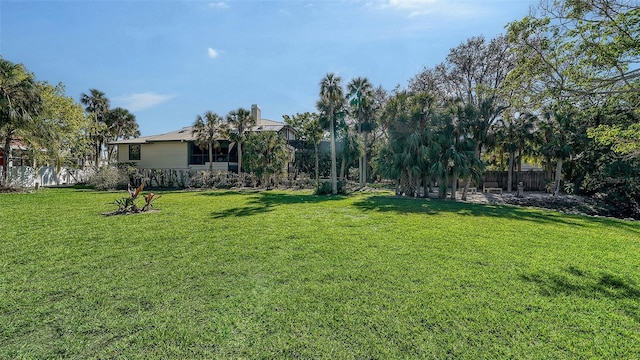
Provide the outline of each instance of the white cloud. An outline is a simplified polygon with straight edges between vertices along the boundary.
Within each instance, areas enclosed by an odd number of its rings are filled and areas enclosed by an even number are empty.
[[[400,9],[408,9],[412,10],[419,9],[424,9],[436,3],[440,2],[440,0],[389,0],[388,6]]]
[[[466,17],[475,13],[479,13],[481,11],[477,6],[481,4],[470,2],[462,2],[447,0],[390,0],[381,7],[385,8],[389,8],[404,12],[408,12],[408,17],[413,17],[432,14],[437,14],[450,17]]]
[[[219,55],[218,51],[212,48],[208,48],[207,51],[209,57],[213,59],[214,59],[219,56]]]
[[[212,2],[208,4],[208,7],[214,9],[225,9],[229,8],[229,6],[226,2],[220,1],[218,2]]]
[[[175,95],[166,95],[156,94],[152,92],[145,93],[135,93],[121,96],[114,98],[114,101],[119,104],[123,107],[131,111],[139,111],[144,110],[168,101],[176,97]]]

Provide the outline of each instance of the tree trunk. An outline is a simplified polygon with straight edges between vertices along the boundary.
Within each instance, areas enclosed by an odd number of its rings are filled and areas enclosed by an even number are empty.
[[[513,151],[509,153],[509,158],[508,173],[508,177],[507,192],[512,192],[513,169],[514,165],[515,151],[514,153]]]
[[[472,178],[471,174],[467,179],[463,190],[461,199],[466,202],[467,198],[466,195],[472,179]],[[474,150],[474,155],[476,159],[480,160],[481,144],[477,144]]]
[[[368,163],[367,152],[368,134],[369,133],[365,132],[364,137],[364,144],[363,165],[363,175],[362,186],[366,186],[366,184],[368,181]]]
[[[9,185],[8,180],[8,173],[9,163],[11,159],[11,136],[9,131],[7,131],[3,149],[3,154],[2,177],[2,185],[6,187],[10,186]]]
[[[447,191],[449,186],[448,182],[449,181],[445,178],[438,180],[438,184],[439,190],[438,189],[439,194],[438,195],[440,199],[446,199]]]
[[[238,169],[238,174],[240,175],[242,171],[242,151],[241,144],[239,141],[237,144],[238,151],[237,149],[238,155],[238,166],[237,171]]]
[[[363,166],[364,162],[363,160],[363,156],[360,156],[358,160],[359,170],[358,176],[359,184],[360,187],[364,187],[364,181]],[[362,133],[362,126],[361,121],[360,110],[358,110],[358,117],[357,115],[358,123],[357,136],[361,135]]]
[[[319,143],[316,143],[315,146],[315,181],[317,185],[319,181],[319,153],[318,155],[319,147]]]
[[[337,186],[337,173],[336,154],[335,133],[335,129],[333,115],[333,108],[330,108],[330,119],[329,117],[330,125],[330,135],[331,141],[330,139],[331,155],[331,175],[332,195],[336,195],[338,191]]]
[[[95,146],[96,158],[95,162],[96,166],[96,169],[99,169],[100,165],[101,149],[101,141],[97,139],[96,142]]]
[[[209,169],[210,175],[212,175],[213,165],[213,144],[211,143],[210,142],[208,150],[209,154]]]
[[[550,157],[546,157],[545,171],[546,177],[547,179],[551,179],[551,178],[553,174],[552,160]]]
[[[358,171],[359,185],[361,187],[363,187],[363,158],[361,157],[359,157],[358,162],[358,167],[359,173]]]
[[[461,200],[466,201],[467,199],[467,192],[470,185],[471,180],[471,176],[468,176],[466,179],[465,184],[463,188],[461,196]]]
[[[562,158],[558,158],[557,163],[555,174],[555,183],[553,196],[558,196],[560,193],[561,178],[562,172],[563,159]]]
[[[451,200],[456,201],[457,182],[458,178],[454,167],[451,185]]]
[[[108,154],[108,158],[107,158],[108,163],[112,161],[113,159],[113,154],[115,150],[116,147],[112,145],[107,145],[108,147],[108,151],[107,149]]]
[[[346,158],[346,149],[345,149],[341,158],[340,178],[341,183],[343,180],[344,182],[344,177]]]

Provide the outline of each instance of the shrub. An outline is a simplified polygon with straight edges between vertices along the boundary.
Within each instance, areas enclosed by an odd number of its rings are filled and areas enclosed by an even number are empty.
[[[317,195],[329,195],[332,193],[332,189],[331,182],[329,181],[321,181],[316,184],[314,193]],[[346,194],[346,183],[343,181],[338,181],[337,184],[338,189],[338,194]]]
[[[135,203],[144,188],[144,183],[137,187],[132,187],[131,185],[127,185],[129,197],[124,197],[114,201],[114,204],[119,207],[113,214],[117,214],[136,213],[148,211],[152,206],[152,202],[157,199],[161,197],[161,195],[157,195],[153,193],[149,193],[146,195],[142,195],[145,203],[141,208]]]
[[[124,172],[115,167],[111,166],[104,166],[99,169],[89,178],[88,183],[96,189],[99,190],[113,190],[119,188],[125,188],[128,184],[128,178]]]

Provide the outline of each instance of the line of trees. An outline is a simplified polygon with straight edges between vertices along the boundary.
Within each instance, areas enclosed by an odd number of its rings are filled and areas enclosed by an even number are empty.
[[[524,162],[540,164],[550,180],[549,189],[555,193],[566,192],[600,196],[622,207],[621,211],[640,213],[640,67],[640,7],[637,2],[625,0],[542,0],[529,16],[506,25],[506,34],[488,40],[481,36],[472,37],[451,50],[442,63],[417,73],[404,88],[398,87],[389,93],[362,76],[344,83],[340,75],[329,73],[320,81],[316,112],[284,116],[284,120],[297,130],[308,153],[307,163],[298,166],[314,174],[317,182],[321,176],[329,176],[332,194],[338,193],[340,180],[357,179],[361,186],[375,179],[395,180],[397,193],[417,196],[437,184],[443,197],[450,193],[453,200],[460,185],[462,198],[486,169],[509,171],[507,190],[511,191],[513,172],[520,169]],[[71,153],[92,157],[97,167],[104,144],[115,139],[138,135],[134,117],[123,109],[111,109],[104,94],[94,89],[80,98],[85,111],[64,95],[64,87],[40,83],[23,67],[1,59],[0,64],[0,134],[5,152],[10,156],[10,141],[16,137],[24,138],[33,149],[47,149],[49,158],[54,152],[61,159]],[[216,115],[216,123],[233,124],[225,135],[238,145],[239,172],[258,172],[261,165],[269,175],[286,156],[277,157],[273,166],[265,155],[261,163],[252,162],[278,142],[265,133],[252,133],[249,112],[239,108],[224,118]],[[243,162],[243,153],[253,154]],[[39,126],[47,121],[53,126]],[[214,149],[215,142],[205,144]],[[205,113],[202,123],[209,122]]]
[[[102,152],[106,143],[120,139],[140,136],[138,125],[133,114],[122,108],[109,109],[109,99],[100,91],[91,88],[90,94],[81,94],[81,102],[85,108],[66,95],[63,83],[54,85],[36,80],[35,76],[21,64],[17,64],[0,57],[0,137],[4,162],[2,174],[2,186],[8,186],[8,167],[13,155],[11,144],[18,141],[26,146],[29,160],[35,166],[46,164],[54,165],[58,170],[63,166],[78,166],[78,160],[91,158],[95,166],[99,167]],[[113,158],[113,148],[108,149],[108,160]]]
[[[252,116],[250,111],[244,108],[240,108],[230,111],[224,118],[216,113],[209,111],[197,116],[192,128],[192,133],[196,143],[201,149],[209,151],[209,172],[213,172],[213,150],[220,147],[219,140],[223,138],[229,139],[237,147],[238,159],[238,173],[242,183],[244,172],[253,173],[264,187],[268,187],[272,180],[278,184],[278,178],[284,174],[290,158],[290,150],[286,141],[281,135],[270,131],[252,131],[257,124],[257,120]],[[247,161],[243,162],[243,153],[247,154]]]
[[[80,103],[85,106],[85,110],[89,118],[89,124],[88,135],[93,147],[91,154],[92,159],[96,168],[100,167],[103,154],[103,150],[108,143],[122,139],[138,138],[141,134],[135,116],[126,109],[120,107],[110,108],[110,101],[102,91],[95,89],[90,89],[89,93],[81,93]],[[115,146],[107,146],[107,162],[114,161],[115,150]]]
[[[443,197],[450,192],[453,200],[460,185],[463,199],[468,188],[487,170],[508,170],[507,190],[512,192],[513,172],[521,169],[523,162],[540,165],[550,181],[548,188],[555,194],[563,192],[600,196],[619,206],[621,212],[640,212],[640,80],[640,6],[635,2],[623,0],[554,1],[542,0],[538,8],[522,20],[508,24],[506,34],[488,40],[481,36],[472,37],[451,50],[444,61],[415,75],[405,88],[398,87],[389,94],[381,88],[374,88],[366,78],[354,78],[344,88],[340,75],[328,74],[321,80],[317,112],[284,116],[286,122],[298,130],[310,151],[317,153],[300,167],[307,169],[315,167],[316,181],[321,175],[330,177],[332,193],[337,193],[337,184],[354,169],[351,178],[363,185],[374,178],[395,180],[398,193],[415,196],[437,184]],[[329,144],[329,150],[321,153],[323,137]]]

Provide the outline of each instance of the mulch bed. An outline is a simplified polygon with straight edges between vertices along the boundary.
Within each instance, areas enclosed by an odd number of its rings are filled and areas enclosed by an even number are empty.
[[[618,211],[605,202],[592,197],[572,195],[565,195],[553,196],[552,194],[541,192],[525,192],[524,197],[517,197],[512,194],[484,194],[480,193],[468,195],[467,202],[478,203],[501,204],[506,204],[525,207],[529,207],[559,211],[566,213],[594,216],[611,217],[623,218]],[[624,218],[627,220],[634,220],[631,218]]]

